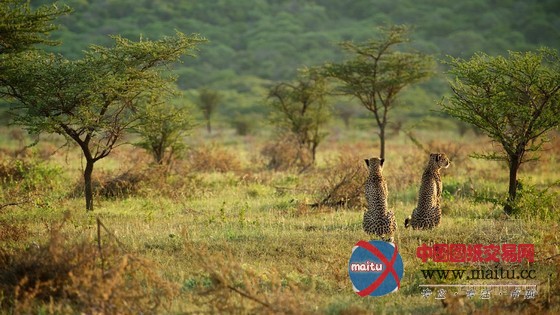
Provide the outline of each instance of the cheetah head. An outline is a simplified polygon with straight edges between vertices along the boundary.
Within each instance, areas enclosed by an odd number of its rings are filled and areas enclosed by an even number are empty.
[[[383,158],[379,158],[375,157],[373,158],[365,159],[365,162],[371,173],[372,172],[381,172],[382,168],[383,168],[384,160]]]
[[[450,160],[449,159],[445,153],[431,153],[430,156],[430,163],[437,166],[437,168],[448,168],[450,164]]]

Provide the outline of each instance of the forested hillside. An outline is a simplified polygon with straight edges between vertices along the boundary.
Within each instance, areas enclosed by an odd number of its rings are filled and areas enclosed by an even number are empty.
[[[202,47],[197,59],[187,58],[176,72],[180,88],[187,90],[205,86],[224,91],[230,91],[227,98],[239,108],[256,105],[246,103],[256,102],[267,80],[291,80],[299,67],[319,64],[331,60],[338,60],[344,56],[336,43],[345,40],[363,41],[371,37],[377,26],[393,24],[408,24],[415,28],[412,38],[414,47],[423,52],[442,58],[447,55],[467,57],[478,51],[499,55],[510,50],[522,51],[536,48],[542,45],[560,49],[560,2],[553,0],[530,1],[498,0],[453,1],[437,0],[426,1],[404,0],[344,0],[267,0],[222,0],[200,1],[165,0],[67,0],[62,2],[72,7],[76,12],[60,19],[61,29],[53,34],[54,38],[61,40],[63,44],[52,49],[69,57],[77,57],[90,44],[110,44],[109,34],[120,34],[133,40],[141,36],[152,39],[174,34],[174,30],[200,34],[210,41]],[[432,100],[441,97],[442,84],[432,84],[425,98]],[[52,2],[36,0],[31,3],[37,5]]]

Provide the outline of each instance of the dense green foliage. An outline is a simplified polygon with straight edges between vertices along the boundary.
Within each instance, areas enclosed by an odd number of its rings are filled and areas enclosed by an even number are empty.
[[[125,0],[65,0],[76,12],[59,20],[64,29],[52,35],[64,42],[63,46],[52,48],[71,58],[80,56],[90,43],[109,45],[108,34],[120,34],[129,39],[137,39],[141,33],[146,38],[159,38],[163,35],[171,35],[176,29],[186,33],[199,33],[210,40],[196,60],[187,60],[177,72],[179,86],[183,89],[194,89],[203,86],[232,91],[225,96],[226,106],[221,108],[222,112],[244,112],[264,109],[258,85],[266,84],[266,80],[292,80],[298,67],[318,65],[328,61],[339,61],[345,55],[336,43],[347,40],[361,41],[371,38],[377,26],[396,24],[407,24],[416,28],[412,36],[415,47],[422,52],[442,57],[448,54],[457,57],[470,57],[474,52],[482,51],[492,55],[505,53],[509,50],[518,51],[533,50],[542,45],[560,49],[558,17],[560,13],[560,2],[553,0],[534,1],[492,0],[461,1],[363,0],[268,1],[264,0],[217,1]],[[414,104],[433,104],[446,89],[445,84],[432,84],[423,88],[427,94],[414,98]],[[33,0],[34,5],[51,3],[51,0]]]
[[[61,8],[54,5],[40,7],[33,11],[28,2],[19,0],[2,0],[0,4],[0,54],[17,53],[29,49],[34,45],[39,44],[53,45],[58,43],[48,39],[49,33],[58,27],[52,22],[59,16],[69,13],[71,9],[66,6]]]
[[[326,83],[324,78],[308,69],[302,69],[297,79],[293,82],[281,82],[271,88],[268,96],[270,105],[273,109],[271,121],[279,127],[279,134],[286,136],[293,136],[296,140],[297,145],[300,149],[307,150],[311,155],[311,163],[315,163],[317,147],[328,134],[324,131],[325,125],[329,122],[330,114],[329,116],[330,109],[326,101]]]
[[[158,41],[141,40],[136,42],[116,36],[114,46],[110,48],[92,45],[82,59],[69,60],[60,55],[36,51],[18,54],[2,60],[3,71],[0,75],[0,96],[14,101],[13,112],[16,123],[24,127],[32,134],[53,133],[62,135],[71,143],[78,145],[83,152],[87,164],[84,172],[86,203],[87,210],[93,210],[91,176],[95,162],[108,156],[115,147],[119,145],[126,131],[138,121],[138,107],[157,99],[154,94],[159,95],[170,89],[173,79],[163,75],[161,68],[174,62],[184,55],[192,55],[199,43],[205,39],[195,36],[189,36],[178,32],[174,37],[165,37]]]
[[[536,52],[520,53],[511,51],[507,58],[501,56],[491,57],[485,54],[477,54],[469,60],[454,58],[449,61],[452,75],[456,77],[451,83],[452,95],[448,101],[442,103],[444,111],[450,115],[477,127],[501,146],[502,152],[485,155],[485,158],[505,160],[509,167],[509,203],[515,203],[518,184],[517,172],[521,164],[533,157],[526,153],[540,151],[544,142],[543,138],[548,131],[560,125],[560,57],[556,50],[542,49]],[[507,204],[505,208],[508,213],[513,210],[513,205]]]
[[[158,100],[157,99],[140,106],[137,112],[139,118],[138,124],[131,130],[141,137],[141,141],[135,144],[135,145],[148,151],[153,157],[156,163],[162,165],[171,163],[174,158],[180,155],[187,148],[184,142],[186,134],[193,128],[192,115],[188,106],[181,106],[170,103],[168,99]]]

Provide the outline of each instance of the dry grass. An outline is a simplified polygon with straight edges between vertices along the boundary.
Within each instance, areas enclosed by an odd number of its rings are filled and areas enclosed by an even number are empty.
[[[8,222],[7,220],[0,220],[0,243],[3,243],[5,247],[4,248],[5,250],[12,245],[16,245],[16,244],[25,242],[28,238],[30,233],[26,225],[19,223]]]
[[[185,252],[192,257],[199,272],[197,279],[203,279],[204,283],[194,281],[189,293],[195,304],[204,312],[226,314],[306,314],[305,300],[301,298],[303,294],[296,285],[284,282],[284,278],[277,270],[271,269],[267,270],[267,275],[263,276],[238,263],[236,257],[227,249],[219,253],[211,252],[203,245],[185,242]]]
[[[141,188],[143,183],[149,178],[149,176],[146,171],[135,169],[129,169],[115,176],[110,176],[105,173],[98,174],[95,178],[95,186],[96,194],[108,198],[120,198],[137,195]]]
[[[210,145],[201,145],[190,150],[187,154],[186,160],[192,171],[205,172],[236,172],[242,170],[242,164],[238,157],[235,154],[228,150],[215,144]]]
[[[32,246],[26,250],[11,253],[4,251],[0,252],[0,288],[3,298],[0,302],[1,308],[17,314],[28,313],[35,313],[41,310],[48,313],[67,314],[79,313],[96,314],[109,314],[156,313],[167,306],[169,302],[176,294],[176,286],[157,275],[157,265],[136,255],[126,253],[116,245],[116,241],[106,234],[103,240],[98,239],[97,244],[87,239],[72,241],[72,237],[63,233],[63,227],[68,215],[61,223],[48,226],[50,237],[45,243]],[[103,235],[100,227],[99,236]]]
[[[276,171],[303,170],[309,167],[312,163],[312,157],[310,152],[299,144],[294,136],[287,135],[278,139],[274,142],[265,145],[261,151],[261,153],[268,162],[267,165],[268,169]]]
[[[537,314],[552,315],[558,314],[560,302],[560,259],[556,258],[550,262],[553,263],[555,267],[555,274],[549,274],[550,278],[545,279],[541,281],[538,287],[538,293],[534,299],[524,299],[523,297],[513,300],[510,298],[497,298],[500,299],[491,305],[487,305],[473,312],[473,314],[482,314],[486,315],[493,314],[511,314],[530,315]],[[452,310],[460,311],[460,308],[453,308]]]
[[[365,205],[365,201],[363,194],[365,181],[368,175],[364,160],[355,154],[342,153],[337,157],[327,161],[325,168],[317,171],[319,175],[315,175],[320,179],[320,184],[317,190],[318,192],[319,200],[315,205],[320,206],[358,208]]]
[[[148,180],[149,176],[146,171],[138,168],[132,168],[130,169],[115,171],[110,171],[101,169],[95,171],[92,175],[92,188],[95,196],[114,199],[117,198],[124,198],[141,195],[141,191],[145,186],[145,182]],[[73,197],[82,197],[84,194],[84,182],[83,177],[78,178],[70,195]]]
[[[557,262],[559,232],[552,220],[535,217],[513,220],[501,214],[499,207],[475,199],[481,194],[500,198],[505,171],[486,161],[457,162],[473,150],[477,144],[461,146],[460,150],[447,143],[432,143],[434,150],[459,150],[452,166],[444,171],[444,204],[450,208],[444,215],[441,226],[431,232],[397,229],[395,239],[405,263],[405,274],[400,292],[377,298],[360,298],[352,292],[347,271],[348,259],[355,241],[369,237],[361,229],[361,213],[340,208],[312,208],[306,205],[329,197],[329,203],[359,207],[363,192],[363,179],[367,174],[364,161],[375,150],[365,132],[361,139],[326,143],[320,149],[317,166],[305,172],[275,171],[265,167],[265,161],[243,164],[241,157],[262,156],[254,148],[263,146],[262,142],[247,144],[238,139],[225,139],[222,148],[218,144],[196,147],[186,159],[162,170],[133,159],[134,151],[121,150],[97,166],[94,173],[105,183],[114,183],[114,197],[101,202],[93,214],[84,212],[82,199],[59,193],[62,197],[49,199],[48,208],[30,203],[0,210],[0,313],[172,313],[224,313],[243,314],[266,313],[377,314],[465,313],[471,311],[469,302],[458,298],[443,308],[439,301],[421,298],[418,284],[425,282],[420,271],[424,267],[415,256],[417,246],[424,242],[515,243],[535,243],[540,296],[535,301],[516,304],[509,300],[492,302],[475,300],[473,313],[483,313],[551,312],[559,310],[557,279],[553,274],[549,295],[545,280]],[[428,155],[401,136],[388,143],[384,172],[389,186],[389,204],[400,224],[414,206],[419,181]],[[557,158],[550,157],[545,166],[527,170],[527,175],[548,185],[558,166]],[[3,196],[19,197],[14,187],[45,176],[26,176],[44,172],[30,167],[21,180],[1,185]],[[80,162],[77,157],[61,174],[55,173],[47,178],[79,179],[81,192]],[[64,224],[49,224],[45,233],[44,222],[56,221],[66,208],[75,214]],[[94,215],[100,217],[119,238],[101,228],[101,243],[97,242],[97,227]]]

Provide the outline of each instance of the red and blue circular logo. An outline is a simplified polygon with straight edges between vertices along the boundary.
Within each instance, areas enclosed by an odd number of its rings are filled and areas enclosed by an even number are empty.
[[[368,296],[382,296],[395,291],[399,289],[404,270],[402,258],[398,252],[395,244],[377,240],[372,240],[368,242],[361,240],[354,245],[348,268],[351,281],[353,285],[353,290],[359,295],[363,297]]]

